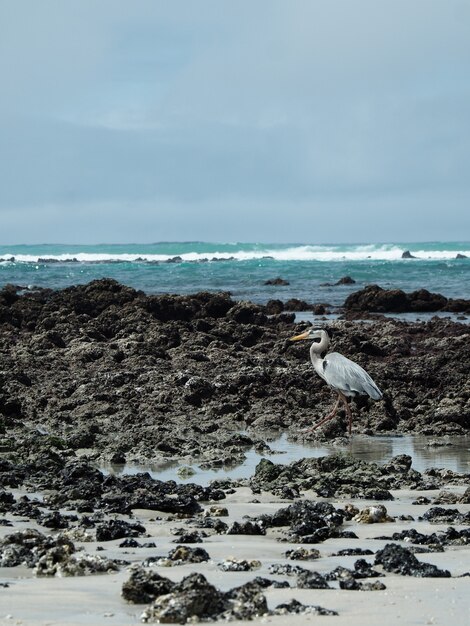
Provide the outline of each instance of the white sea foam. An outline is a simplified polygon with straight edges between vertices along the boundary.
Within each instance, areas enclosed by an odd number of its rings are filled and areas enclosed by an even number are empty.
[[[5,253],[0,256],[0,260],[6,262],[14,258],[15,262],[40,264],[44,259],[50,262],[69,262],[74,261],[84,263],[128,262],[165,262],[179,257],[182,261],[193,262],[208,260],[231,259],[239,261],[257,260],[268,257],[281,261],[322,261],[326,262],[339,261],[394,261],[401,260],[404,248],[392,244],[384,245],[335,246],[303,245],[288,247],[270,248],[242,249],[233,251],[185,252],[171,254],[133,253],[121,253],[117,254],[109,253],[84,252],[53,254],[23,254]],[[412,255],[418,259],[425,260],[451,260],[456,258],[457,253],[470,257],[470,249],[454,250],[426,250],[412,250]]]

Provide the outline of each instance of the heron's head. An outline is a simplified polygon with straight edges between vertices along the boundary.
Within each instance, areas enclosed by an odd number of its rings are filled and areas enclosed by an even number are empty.
[[[326,332],[322,329],[311,327],[304,332],[298,335],[293,336],[288,340],[292,341],[309,340],[322,339],[322,338]]]

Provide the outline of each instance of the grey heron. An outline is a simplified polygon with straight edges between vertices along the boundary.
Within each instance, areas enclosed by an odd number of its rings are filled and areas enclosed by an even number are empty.
[[[330,343],[330,337],[325,330],[311,328],[301,334],[291,337],[289,341],[314,340],[310,348],[310,356],[313,367],[318,375],[333,389],[337,392],[338,398],[331,412],[307,430],[314,430],[331,419],[336,415],[340,402],[343,402],[349,421],[349,434],[351,434],[352,424],[352,414],[347,398],[359,395],[367,395],[376,401],[382,399],[382,393],[368,373],[358,364],[337,352],[331,352],[322,359],[321,355],[327,350]],[[319,342],[315,341],[320,338]]]

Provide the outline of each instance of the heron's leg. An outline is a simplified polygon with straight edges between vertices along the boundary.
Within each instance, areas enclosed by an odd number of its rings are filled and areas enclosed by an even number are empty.
[[[336,415],[341,398],[340,397],[338,393],[338,397],[336,402],[333,408],[330,413],[329,413],[322,419],[311,427],[305,430],[304,432],[310,432],[316,429],[326,422],[327,421],[331,419]]]
[[[341,399],[345,407],[349,422],[349,435],[351,435],[352,429],[352,414],[347,398],[342,392],[338,391],[339,399]]]

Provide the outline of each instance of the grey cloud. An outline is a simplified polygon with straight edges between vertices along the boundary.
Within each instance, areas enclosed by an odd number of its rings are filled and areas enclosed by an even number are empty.
[[[318,241],[332,240],[322,233],[332,215],[337,219],[337,240],[368,240],[397,228],[387,211],[409,218],[406,239],[426,238],[422,222],[430,210],[437,219],[444,204],[454,220],[438,238],[453,237],[470,197],[470,184],[466,171],[470,149],[469,4],[455,0],[381,2],[369,0],[222,2],[99,1],[83,0],[32,2],[3,2],[0,9],[0,76],[3,96],[0,102],[0,229],[2,233],[22,232],[18,221],[28,215],[33,241],[41,220],[58,228],[66,240],[72,231],[91,241],[107,237],[145,239],[153,218],[167,231],[160,239],[218,239],[227,223],[238,239],[295,240],[293,221],[310,223]],[[95,234],[78,226],[95,210]],[[244,223],[251,227],[245,236],[241,230]],[[135,219],[129,225],[129,206]]]

